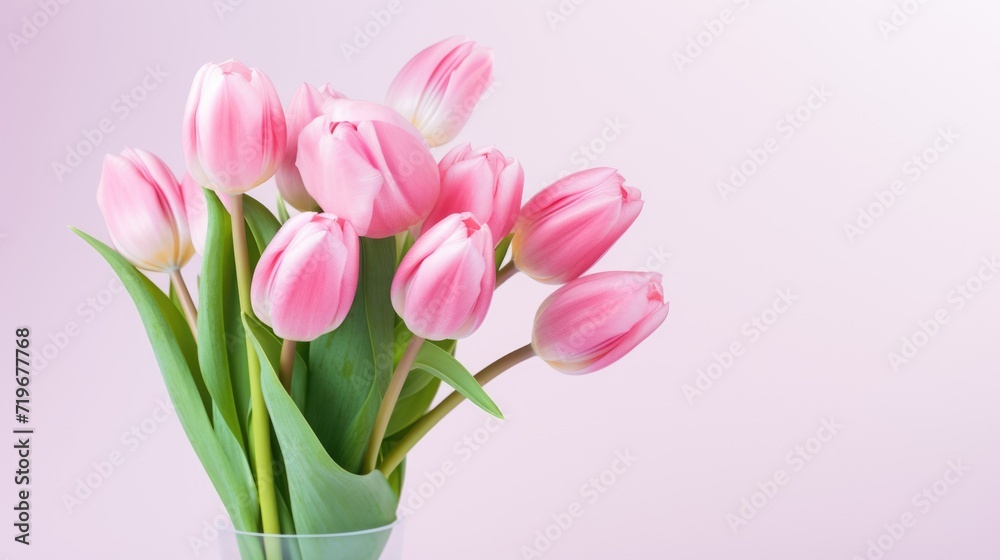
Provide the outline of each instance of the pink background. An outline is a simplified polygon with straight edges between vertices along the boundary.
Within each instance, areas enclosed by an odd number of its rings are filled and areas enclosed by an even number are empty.
[[[862,559],[881,534],[886,559],[997,558],[1000,511],[1000,379],[996,352],[1000,325],[1000,278],[978,278],[981,258],[1000,255],[998,102],[1000,98],[1000,4],[974,0],[801,2],[793,0],[633,2],[494,2],[398,0],[402,9],[349,61],[340,48],[389,3],[230,0],[235,7],[220,17],[212,0],[176,2],[70,2],[16,50],[9,41],[48,0],[3,2],[3,201],[0,205],[4,337],[12,343],[14,326],[30,325],[36,352],[49,348],[33,379],[33,546],[13,544],[12,511],[4,507],[0,558],[217,558],[213,547],[195,552],[191,542],[222,514],[217,499],[174,417],[156,412],[166,393],[136,312],[126,296],[114,293],[110,269],[65,227],[71,224],[108,239],[94,200],[102,154],[135,145],[156,152],[181,172],[180,123],[190,79],[203,62],[236,57],[269,73],[286,103],[300,81],[327,82],[351,96],[380,101],[396,70],[419,48],[458,32],[495,48],[497,85],[459,138],[477,146],[492,143],[524,163],[529,193],[581,164],[616,166],[642,192],[647,206],[636,225],[596,270],[652,268],[662,272],[673,311],[664,326],[635,352],[606,371],[580,378],[559,375],[537,360],[524,364],[490,388],[509,420],[472,452],[462,439],[484,436],[487,416],[465,404],[412,453],[405,502],[448,460],[457,466],[414,512],[407,526],[406,559],[537,559],[523,550],[576,502],[584,513],[540,555],[545,558]],[[459,347],[472,370],[526,341],[534,309],[549,290],[520,276],[502,289],[485,328]],[[105,118],[115,127],[59,181],[51,166]],[[905,191],[853,243],[843,229],[897,180]],[[948,316],[909,363],[894,371],[888,359],[941,308]],[[764,145],[773,152],[737,192],[724,201],[716,185]],[[626,452],[638,458],[593,502],[587,484]],[[141,86],[149,66],[167,73],[132,109],[115,100]],[[715,358],[730,366],[697,398],[684,393]],[[725,9],[727,21],[699,37],[707,46],[680,69],[674,58]],[[4,504],[12,504],[14,452],[6,442],[0,452]],[[731,521],[762,486],[774,495],[734,532]],[[68,509],[63,500],[88,478],[101,482],[82,503]],[[903,4],[912,14],[886,38],[879,25]],[[785,313],[764,312],[785,288],[798,298]],[[758,337],[744,323],[761,314],[776,322]],[[958,135],[944,152],[933,148],[939,128]],[[826,88],[833,96],[804,110],[812,88]],[[2,410],[13,408],[13,376],[5,375]],[[99,468],[115,452],[122,460],[105,479]],[[935,159],[917,180],[911,157]],[[971,301],[956,299],[958,283],[979,290]],[[545,12],[561,8],[571,13],[553,28]],[[842,426],[833,437],[820,426],[831,417]],[[271,204],[274,190],[270,182],[255,193]],[[583,144],[594,147],[593,161],[574,154]],[[785,115],[799,109],[798,128],[788,129]],[[914,521],[891,537],[884,526]],[[743,351],[737,358],[723,355],[736,342]],[[627,127],[604,135],[608,120]],[[122,437],[135,426],[145,440]],[[960,459],[964,474],[945,473]],[[768,483],[780,468],[783,487]],[[798,445],[811,460],[795,459]]]

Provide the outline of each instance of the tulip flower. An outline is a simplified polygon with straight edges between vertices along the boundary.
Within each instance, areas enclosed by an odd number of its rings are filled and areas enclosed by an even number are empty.
[[[523,169],[517,160],[506,157],[492,146],[473,151],[469,143],[455,148],[445,155],[438,165],[441,177],[441,188],[437,203],[424,223],[421,231],[425,231],[445,217],[454,213],[469,212],[480,222],[488,225],[496,243],[511,231],[517,217],[522,198],[524,179]]]
[[[335,99],[325,102],[322,107],[322,114],[328,115],[334,122],[348,122],[357,123],[368,120],[386,122],[397,126],[405,130],[421,142],[425,142],[420,131],[416,129],[412,123],[391,107],[367,101],[346,98],[344,99]]]
[[[297,164],[307,190],[324,211],[332,213],[349,221],[361,236],[384,238],[406,231],[424,220],[437,200],[440,179],[436,163],[425,145],[401,127],[383,121],[340,122],[328,115],[322,115],[305,127],[299,137]]]
[[[283,157],[286,143],[286,125],[279,98],[270,80],[259,70],[249,68],[235,59],[219,64],[209,63],[202,67],[196,75],[188,98],[183,126],[183,148],[188,170],[198,183],[219,193],[234,194],[244,193],[269,179],[275,172]]]
[[[495,273],[492,235],[487,226],[479,223],[471,213],[451,214],[436,224],[417,240],[401,261],[391,287],[391,300],[394,308],[411,332],[422,338],[432,340],[456,339],[470,335],[482,324],[491,302],[495,283]]]
[[[284,157],[275,175],[277,187],[283,199],[291,205],[301,211],[312,211],[318,206],[305,189],[299,171],[295,165],[299,135],[304,127],[323,112],[324,102],[345,97],[327,84],[319,89],[304,82],[296,92],[286,111],[287,139]]]
[[[385,103],[394,108],[416,126],[423,134],[430,146],[440,146],[452,140],[465,125],[473,109],[483,94],[491,87],[493,79],[493,54],[491,49],[483,47],[463,37],[455,36],[430,46],[413,57],[399,72],[390,86]]]
[[[571,374],[584,374],[599,370],[620,359],[651,334],[666,319],[670,305],[665,302],[660,274],[639,272],[603,272],[579,278],[558,289],[543,302],[536,314],[532,337],[532,346],[536,354],[558,371]]]
[[[624,178],[611,168],[594,168],[571,174],[546,187],[525,204],[515,225],[512,243],[513,259],[518,270],[543,283],[560,284],[579,277],[601,258],[637,218],[643,203],[639,189],[624,185]]]
[[[310,341],[337,328],[345,319],[353,302],[358,281],[360,252],[358,236],[349,222],[330,214],[305,212],[290,219],[280,228],[261,256],[253,275],[250,295],[253,311],[261,321],[271,326],[278,337],[295,341]]]
[[[120,254],[136,266],[149,271],[168,272],[181,268],[194,254],[180,185],[166,164],[152,153],[139,149],[126,148],[120,155],[107,155],[104,160],[97,195],[98,204],[104,217],[114,245]]]

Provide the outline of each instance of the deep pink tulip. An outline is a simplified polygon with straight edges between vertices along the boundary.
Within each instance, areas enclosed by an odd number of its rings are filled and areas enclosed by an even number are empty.
[[[543,302],[535,317],[532,339],[532,345],[537,355],[559,371],[571,374],[584,374],[599,370],[622,358],[660,326],[668,314],[669,304],[665,302],[660,274],[639,272],[603,272],[579,278],[558,289]]]
[[[451,214],[436,224],[417,240],[404,257],[397,270],[391,288],[391,298],[394,309],[412,333],[429,340],[457,339],[470,335],[481,325],[489,308],[495,286],[495,274],[493,242],[488,226],[482,225],[469,213]]]
[[[331,100],[345,98],[342,94],[336,91],[328,83],[319,89],[304,82],[296,92],[285,113],[287,129],[287,139],[284,157],[275,175],[277,187],[283,199],[298,210],[311,211],[318,207],[315,201],[308,193],[303,185],[300,173],[295,165],[298,143],[298,137],[304,127],[323,112],[324,103]]]
[[[560,284],[579,277],[601,258],[637,218],[643,203],[639,189],[624,185],[624,178],[611,168],[594,168],[571,174],[548,186],[527,202],[521,211],[514,229],[512,248],[515,266],[529,276],[543,283]]]
[[[386,104],[396,109],[419,129],[432,147],[442,145],[453,139],[464,126],[481,96],[491,87],[493,79],[493,50],[483,47],[464,37],[455,36],[430,46],[413,57],[399,72],[390,86],[386,99]]]
[[[279,98],[270,80],[259,70],[249,68],[238,61],[230,60],[220,64],[209,63],[203,66],[196,75],[188,98],[183,126],[183,148],[188,170],[201,185],[221,193],[232,194],[244,193],[269,179],[275,172],[283,157],[286,143],[286,125]]]
[[[440,181],[436,163],[425,145],[402,128],[382,121],[340,122],[329,115],[322,115],[305,127],[299,137],[297,164],[306,188],[322,209],[350,221],[360,235],[375,238],[384,238],[406,231],[424,220],[437,199]]]
[[[185,173],[180,183],[181,187],[191,240],[195,251],[199,254],[204,254],[204,248],[208,227],[208,216],[207,203],[205,199],[205,194],[202,188],[189,173]],[[232,203],[230,196],[222,195],[219,200],[226,208],[230,212]]]
[[[264,251],[254,272],[251,288],[251,299],[254,312],[260,320],[271,326],[278,337],[298,341],[310,341],[337,328],[347,316],[355,296],[359,270],[359,238],[350,223],[330,214],[306,212],[290,218],[280,229]]]
[[[176,178],[164,162],[150,152],[138,149],[127,148],[119,155],[109,154],[105,157],[97,193],[97,201],[105,220],[113,243],[119,253],[136,266],[145,270],[166,272],[182,267],[194,254],[180,186]]]
[[[445,155],[438,165],[441,177],[441,188],[437,203],[423,224],[422,231],[426,231],[443,218],[453,213],[470,212],[479,221],[488,225],[497,243],[511,231],[517,217],[523,193],[524,177],[523,169],[517,160],[506,157],[494,147],[490,146],[473,151],[469,144],[458,146]]]

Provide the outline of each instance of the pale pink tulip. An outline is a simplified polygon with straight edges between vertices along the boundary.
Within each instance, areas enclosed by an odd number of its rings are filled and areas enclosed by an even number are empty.
[[[594,168],[571,174],[548,186],[528,201],[522,209],[515,226],[512,247],[514,262],[517,268],[538,281],[553,284],[564,283],[580,276],[601,258],[637,218],[643,203],[639,189],[624,185],[624,178],[611,168]]]
[[[493,50],[483,47],[465,37],[455,36],[430,46],[413,57],[399,72],[390,86],[386,99],[386,104],[396,109],[419,129],[432,147],[442,145],[453,139],[464,126],[482,95],[491,87],[493,79]]]
[[[423,224],[422,231],[426,231],[443,218],[453,213],[470,212],[480,222],[488,225],[497,243],[511,231],[517,217],[523,193],[524,177],[523,169],[517,160],[506,157],[493,146],[472,150],[469,144],[458,146],[445,155],[438,165],[441,177],[441,188],[437,203]]]
[[[420,131],[396,110],[390,107],[369,101],[346,99],[335,99],[325,102],[322,107],[322,113],[329,116],[332,121],[358,123],[369,120],[390,123],[403,129],[423,143],[424,139]]]
[[[180,186],[175,176],[161,159],[145,150],[127,148],[119,155],[110,154],[105,157],[97,193],[98,204],[105,219],[112,241],[118,252],[137,267],[152,271],[167,272],[182,267],[194,254]]]
[[[495,286],[495,272],[492,236],[487,225],[482,225],[469,213],[450,215],[439,222],[418,239],[401,261],[391,287],[391,299],[394,308],[409,330],[418,336],[431,340],[457,339],[470,335],[481,325],[489,308]]]
[[[286,143],[286,125],[279,98],[270,80],[259,70],[249,68],[234,59],[220,64],[208,63],[200,69],[195,78],[188,98],[183,126],[183,148],[188,170],[201,185],[221,193],[232,194],[244,193],[269,179],[275,172],[283,157]]]
[[[532,339],[532,345],[537,355],[559,371],[571,374],[585,374],[604,368],[623,357],[656,330],[665,321],[670,305],[664,301],[661,275],[657,273],[631,272],[604,272],[578,278],[555,291],[541,305],[535,317]]]
[[[384,238],[406,231],[424,220],[437,199],[440,179],[435,161],[425,145],[402,128],[382,121],[340,122],[329,115],[322,115],[305,127],[299,137],[297,165],[306,188],[322,209],[350,221],[360,235],[375,238]]]
[[[251,288],[252,309],[260,320],[271,326],[278,337],[296,341],[310,341],[337,328],[347,316],[355,296],[359,270],[359,238],[350,223],[330,214],[306,212],[290,218],[280,229],[264,251],[254,272]]]
[[[180,183],[191,240],[195,251],[199,254],[204,254],[204,249],[208,227],[208,210],[203,188],[197,183],[189,173],[185,173]],[[221,195],[220,200],[227,210],[231,211],[232,201],[229,196]]]
[[[327,84],[319,89],[304,82],[296,92],[285,113],[287,129],[287,139],[284,157],[275,175],[276,185],[283,199],[298,210],[309,211],[316,209],[318,205],[305,189],[299,171],[295,165],[298,143],[298,136],[307,124],[323,113],[324,102],[345,97]]]

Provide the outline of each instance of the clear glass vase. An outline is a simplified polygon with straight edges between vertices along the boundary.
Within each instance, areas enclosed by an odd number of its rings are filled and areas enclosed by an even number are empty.
[[[316,535],[270,535],[229,530],[221,533],[222,560],[402,560],[403,527],[401,521],[386,526],[357,532]]]

